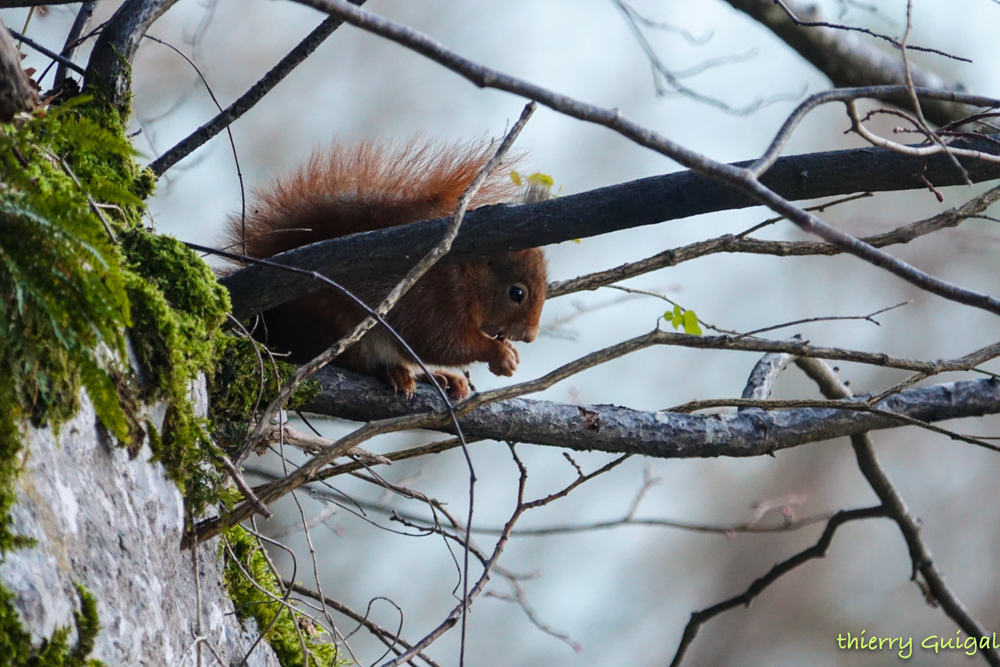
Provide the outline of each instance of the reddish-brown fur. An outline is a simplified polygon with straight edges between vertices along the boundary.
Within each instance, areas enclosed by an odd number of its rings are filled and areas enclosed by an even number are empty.
[[[225,242],[235,251],[262,258],[325,239],[451,215],[460,196],[493,153],[489,144],[438,146],[414,141],[396,145],[365,143],[355,145],[335,144],[327,154],[314,156],[299,172],[256,193],[244,227],[238,216],[229,220]],[[537,334],[540,314],[545,297],[546,269],[543,253],[536,248],[468,262],[435,266],[415,284],[386,319],[427,365],[457,367],[483,360],[494,374],[511,376],[520,360],[511,340],[532,342]],[[288,359],[299,364],[315,356],[352,329],[363,317],[362,311],[334,290],[325,290],[268,310],[256,334],[276,351],[290,354]],[[336,365],[382,377],[395,389],[411,394],[419,377],[413,361],[383,327],[376,327],[334,361]],[[510,164],[500,166],[478,192],[469,208],[516,199],[520,191],[509,179]],[[431,371],[456,399],[469,394],[466,378],[452,371]],[[371,304],[385,291],[385,285],[351,283],[349,288]],[[519,304],[511,298],[511,287],[522,289],[526,295]]]

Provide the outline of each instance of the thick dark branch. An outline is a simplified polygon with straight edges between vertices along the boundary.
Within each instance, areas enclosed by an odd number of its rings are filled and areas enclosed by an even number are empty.
[[[751,410],[729,415],[696,415],[662,412],[647,412],[606,405],[575,406],[552,402],[516,398],[480,408],[460,418],[461,428],[468,438],[523,442],[586,451],[593,450],[667,458],[734,456],[755,456],[805,444],[876,430],[900,426],[900,421],[884,414],[827,408],[807,408],[782,411]],[[411,400],[390,392],[384,384],[365,376],[329,367],[317,374],[322,387],[319,396],[303,410],[342,419],[365,421],[436,410],[440,406],[435,393],[421,386]],[[951,383],[905,390],[879,405],[880,409],[927,422],[1000,413],[1000,381],[986,380]]]
[[[85,89],[98,90],[99,95],[120,109],[126,109],[131,103],[131,63],[144,34],[157,19],[178,0],[126,0],[104,27],[94,46],[85,75]]]
[[[38,103],[38,97],[21,65],[21,58],[13,39],[6,28],[0,20],[0,122],[9,122],[16,114],[26,110],[32,110]]]
[[[837,88],[882,85],[902,85],[906,83],[902,58],[898,53],[889,53],[865,41],[856,33],[823,26],[798,26],[774,0],[725,0],[732,6],[764,25],[823,73]],[[969,106],[943,100],[923,100],[922,105],[925,117],[940,126],[962,118],[970,113]],[[915,86],[950,91],[961,91],[965,88],[960,83],[947,81],[940,75],[911,63],[910,72]],[[818,7],[791,0],[783,1],[802,21],[822,22]],[[896,105],[912,111],[912,103],[906,94],[890,101]]]
[[[214,118],[166,152],[150,164],[149,168],[158,176],[198,148],[227,127],[249,110],[279,83],[299,64],[315,51],[322,42],[344,23],[339,17],[328,17],[308,35],[263,77],[238,99]],[[367,0],[349,0],[356,5],[361,6]]]
[[[585,290],[592,290],[650,272],[716,253],[740,253],[773,255],[782,257],[820,255],[831,256],[844,252],[835,246],[824,242],[808,241],[776,241],[751,238],[744,233],[737,236],[730,234],[664,251],[642,260],[567,280],[550,283],[548,287],[548,298]],[[953,208],[926,219],[901,226],[889,232],[861,238],[860,240],[877,248],[906,243],[943,229],[957,226],[965,220],[983,213],[990,206],[1000,200],[1000,187],[995,187],[959,207]]]
[[[728,185],[690,170],[647,178],[530,205],[485,207],[469,212],[445,262],[453,262],[531,247],[535,247],[703,214],[758,205],[751,197]],[[788,200],[803,200],[861,192],[908,190],[926,187],[920,176],[923,161],[876,147],[782,157],[761,177],[760,182]],[[359,281],[404,272],[440,238],[448,224],[445,218],[321,242],[277,256],[274,261],[321,272],[335,280]],[[309,279],[261,267],[247,267],[221,280],[231,293],[234,314],[239,320],[321,288]],[[940,154],[927,159],[924,175],[937,186],[960,185],[961,176],[946,157]],[[971,178],[977,182],[1000,178],[1000,164],[964,161]],[[957,141],[953,145],[1000,155],[1000,147],[987,140]],[[752,162],[741,162],[734,166],[746,167]]]

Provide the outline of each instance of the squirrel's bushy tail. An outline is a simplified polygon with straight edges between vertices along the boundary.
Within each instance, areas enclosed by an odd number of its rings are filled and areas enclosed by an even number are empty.
[[[457,207],[457,200],[494,153],[495,144],[485,141],[441,145],[415,138],[404,142],[382,144],[371,141],[354,144],[335,141],[327,151],[314,154],[307,164],[291,175],[265,188],[254,191],[244,223],[238,215],[229,218],[223,242],[233,252],[263,259],[300,246],[336,237],[450,215]],[[510,172],[518,158],[509,156],[485,182],[471,203],[470,208],[516,199],[520,189],[511,181]]]

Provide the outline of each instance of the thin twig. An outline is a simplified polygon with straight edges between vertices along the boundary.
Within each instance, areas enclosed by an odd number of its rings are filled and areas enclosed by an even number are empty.
[[[12,29],[8,28],[10,34],[21,42],[49,58],[81,74],[85,73],[84,69],[77,65],[67,58],[62,56],[32,40],[23,34]]]
[[[769,586],[782,576],[811,559],[824,557],[838,528],[845,523],[851,521],[882,517],[888,513],[882,506],[851,510],[843,510],[834,515],[828,522],[826,528],[816,544],[777,564],[765,575],[755,580],[744,593],[692,614],[670,665],[676,667],[680,665],[688,649],[696,637],[702,625],[716,616],[738,606],[747,606]]]
[[[257,103],[316,49],[329,36],[344,22],[337,18],[327,18],[270,70],[244,94],[214,118],[152,162],[149,167],[158,177],[171,167],[231,124],[249,110]],[[359,6],[366,0],[350,0]]]
[[[796,25],[802,27],[824,27],[838,30],[858,32],[886,41],[894,47],[903,51],[907,48],[914,50],[931,53],[962,62],[971,63],[971,60],[929,47],[913,46],[906,47],[906,37],[901,41],[887,35],[864,28],[821,21],[808,21],[798,18],[784,0],[772,0],[775,4],[779,5]]]
[[[228,457],[223,454],[219,454],[219,460],[241,493],[245,501],[251,505],[257,513],[269,518],[273,518],[273,513],[258,499],[251,488],[246,483],[239,471]]]
[[[282,580],[283,585],[296,593],[310,597],[326,605],[363,626],[388,647],[393,648],[396,643],[407,649],[412,648],[412,644],[401,638],[397,632],[388,631],[372,621],[365,615],[359,614],[342,603],[310,589],[300,584],[287,580]],[[415,654],[431,667],[440,667],[437,663],[420,651]]]

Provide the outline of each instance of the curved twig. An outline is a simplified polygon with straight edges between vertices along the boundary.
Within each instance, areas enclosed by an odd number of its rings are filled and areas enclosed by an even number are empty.
[[[747,606],[770,585],[783,575],[812,559],[824,557],[832,542],[833,537],[837,529],[846,522],[886,516],[887,510],[882,506],[840,511],[831,518],[817,543],[792,557],[773,566],[767,574],[755,580],[744,593],[692,614],[690,619],[683,633],[681,641],[671,662],[671,667],[678,667],[702,625],[716,616],[738,606]]]

